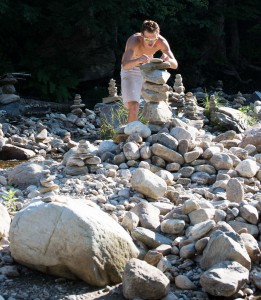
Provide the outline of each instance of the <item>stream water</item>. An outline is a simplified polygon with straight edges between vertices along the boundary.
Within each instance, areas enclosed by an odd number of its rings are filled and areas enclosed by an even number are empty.
[[[5,169],[16,166],[17,165],[22,163],[23,162],[25,161],[11,160],[12,161],[4,160],[0,160],[0,169]]]

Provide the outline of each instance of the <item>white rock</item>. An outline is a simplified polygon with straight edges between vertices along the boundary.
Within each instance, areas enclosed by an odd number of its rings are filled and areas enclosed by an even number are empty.
[[[100,210],[87,205],[83,201],[66,198],[64,204],[58,202],[44,203],[41,201],[35,201],[15,215],[10,230],[10,246],[12,255],[16,261],[41,271],[69,278],[79,278],[92,285],[99,286],[105,286],[108,284],[121,282],[122,271],[127,261],[133,257],[137,257],[139,252],[127,232],[115,221],[105,213]]]

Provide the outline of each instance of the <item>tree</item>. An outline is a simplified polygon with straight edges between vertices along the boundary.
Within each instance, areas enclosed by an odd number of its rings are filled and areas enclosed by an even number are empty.
[[[184,82],[188,89],[200,85],[206,86],[218,79],[223,79],[227,87],[250,89],[255,88],[260,69],[260,43],[257,43],[261,30],[259,22],[260,16],[260,1],[256,0],[186,0],[182,1],[174,0],[163,0],[159,2],[155,0],[89,0],[85,1],[57,0],[48,2],[41,0],[0,0],[0,73],[24,71],[33,75],[28,83],[27,91],[59,101],[63,101],[71,97],[84,77],[85,58],[88,54],[92,60],[91,68],[101,66],[105,59],[101,60],[108,51],[113,52],[114,57],[108,74],[114,71],[119,74],[121,57],[128,37],[133,33],[138,31],[144,19],[153,19],[159,23],[163,36],[167,38],[179,64],[178,72],[182,74]],[[81,55],[85,50],[85,56]]]

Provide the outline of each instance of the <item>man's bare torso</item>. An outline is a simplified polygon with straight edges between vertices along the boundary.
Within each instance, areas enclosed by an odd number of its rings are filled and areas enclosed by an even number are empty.
[[[140,34],[142,33],[135,33],[129,38],[133,40],[134,44],[133,50],[133,54],[131,58],[135,59],[136,58],[140,57],[141,55],[145,54],[149,56],[153,56],[155,53],[161,49],[162,39],[162,38],[160,35],[159,38],[153,46],[153,47],[149,49],[144,47],[143,38],[144,37]]]

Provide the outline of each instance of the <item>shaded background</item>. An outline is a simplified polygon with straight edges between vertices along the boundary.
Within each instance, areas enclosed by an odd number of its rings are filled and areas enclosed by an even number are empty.
[[[127,38],[132,34],[139,31],[143,20],[152,19],[159,23],[162,35],[167,39],[179,64],[178,70],[169,70],[172,75],[168,84],[173,86],[176,73],[181,73],[186,92],[200,85],[206,92],[218,80],[223,80],[225,93],[248,93],[260,89],[261,53],[260,39],[261,27],[261,1],[255,0],[160,0],[94,0],[74,1],[66,0],[60,1],[26,0],[0,0],[0,75],[10,72],[24,72],[32,74],[25,82],[19,82],[16,86],[17,92],[24,97],[62,102],[71,101],[76,93],[80,93],[87,107],[91,108],[104,97],[108,96],[108,84],[110,77],[116,79],[119,94],[120,92],[120,63]]]

